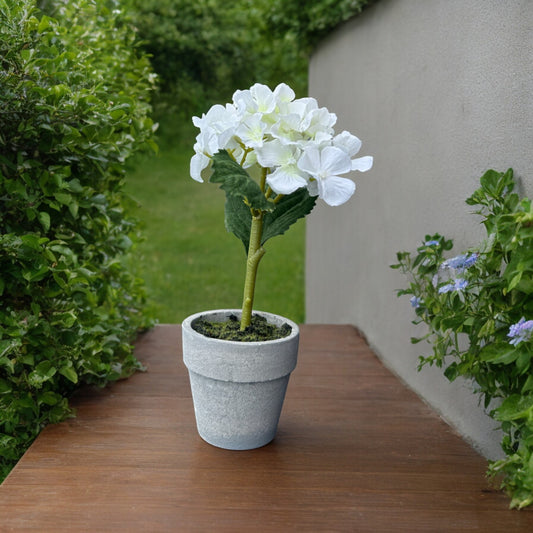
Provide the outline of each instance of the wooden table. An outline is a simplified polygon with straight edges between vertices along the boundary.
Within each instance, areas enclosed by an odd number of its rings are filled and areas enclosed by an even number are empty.
[[[148,370],[102,390],[84,390],[75,400],[79,417],[46,428],[0,488],[0,531],[77,532],[380,532],[438,532],[469,531],[492,532],[533,531],[533,511],[508,511],[508,498],[490,487],[485,478],[486,462],[409,390],[384,368],[352,326],[302,326],[299,363],[291,378],[276,440],[261,449],[237,452],[218,449],[203,442],[196,432],[187,374],[181,359],[180,325],[162,325],[143,335],[136,344],[136,353]]]

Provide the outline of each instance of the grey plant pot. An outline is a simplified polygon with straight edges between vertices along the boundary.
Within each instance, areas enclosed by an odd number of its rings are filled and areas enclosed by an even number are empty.
[[[231,313],[240,318],[241,310],[215,310],[195,314],[186,318],[182,324],[183,358],[189,373],[198,433],[207,442],[217,447],[234,450],[245,450],[264,446],[274,439],[290,375],[296,365],[299,340],[299,328],[295,323],[283,317],[269,313],[254,311],[266,318],[268,322],[280,325],[287,323],[292,329],[290,335],[285,338],[261,342],[242,342],[221,340],[206,337],[195,331],[192,326],[196,320],[202,317],[212,321],[224,321]]]

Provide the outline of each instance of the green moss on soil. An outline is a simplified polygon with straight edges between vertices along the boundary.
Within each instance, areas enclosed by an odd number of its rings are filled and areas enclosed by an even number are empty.
[[[250,326],[243,331],[240,330],[240,321],[233,313],[226,322],[211,322],[202,318],[197,319],[192,326],[194,330],[208,337],[226,340],[248,342],[274,340],[288,336],[291,332],[291,328],[289,324],[284,324],[280,327],[268,323],[264,317],[257,315],[253,315]]]

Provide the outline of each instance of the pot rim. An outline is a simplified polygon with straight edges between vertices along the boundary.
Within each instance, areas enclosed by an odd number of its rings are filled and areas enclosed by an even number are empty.
[[[275,339],[260,341],[237,341],[207,337],[201,333],[197,332],[193,327],[193,323],[200,318],[207,318],[212,320],[213,315],[219,315],[221,319],[231,314],[235,314],[239,319],[243,311],[240,309],[233,309],[221,308],[223,309],[208,310],[195,313],[184,319],[182,323],[182,327],[188,330],[189,334],[201,338],[209,339],[214,342],[224,343],[229,345],[244,346],[242,345],[253,346],[268,344],[277,344],[290,341],[299,335],[299,327],[295,322],[281,315],[276,314],[259,310],[253,310],[253,314],[261,315],[271,323],[280,326],[286,323],[291,327],[291,333],[287,336]]]

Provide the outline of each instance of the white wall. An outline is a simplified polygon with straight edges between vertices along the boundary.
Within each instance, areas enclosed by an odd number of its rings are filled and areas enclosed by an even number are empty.
[[[409,338],[423,332],[410,323],[414,317],[407,297],[396,298],[396,289],[404,287],[406,280],[398,271],[389,269],[399,250],[414,251],[426,234],[438,232],[455,241],[454,253],[476,243],[485,233],[464,201],[479,185],[479,177],[489,168],[503,171],[512,166],[525,194],[533,196],[533,0],[379,0],[371,8],[334,31],[313,54],[310,67],[310,95],[339,116],[336,131],[349,130],[363,140],[361,155],[374,155],[374,168],[366,174],[354,173],[358,191],[346,205],[334,209],[321,203],[307,221],[306,320],[310,323],[352,323],[361,330],[385,363],[433,406],[487,457],[499,457],[499,435],[464,382],[449,383],[439,370],[428,368],[417,374],[417,358],[427,347],[411,344]]]

